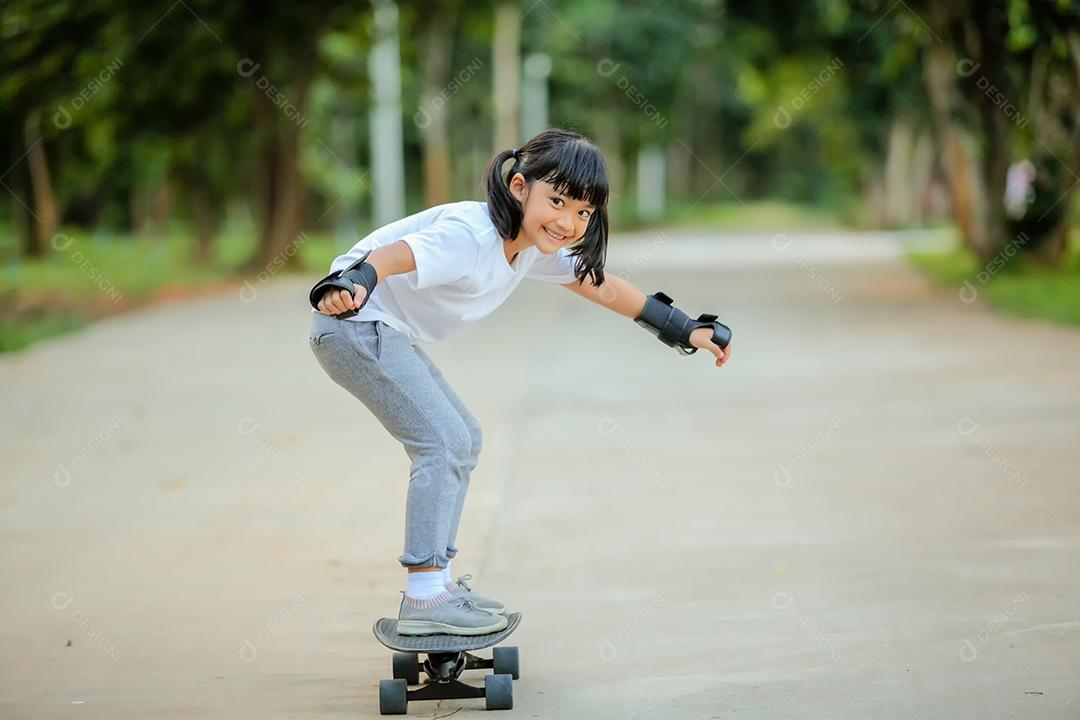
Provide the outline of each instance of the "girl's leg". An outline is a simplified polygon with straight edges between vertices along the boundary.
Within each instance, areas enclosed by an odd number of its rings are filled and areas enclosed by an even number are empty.
[[[462,480],[459,486],[449,532],[446,553],[449,559],[455,557],[458,551],[455,544],[471,473],[477,465],[482,443],[482,433],[479,423],[447,381],[444,376],[432,360],[422,348],[415,346],[416,352],[428,367],[432,376],[442,389],[445,395],[455,408],[468,428],[471,436],[471,452],[462,467]]]
[[[448,540],[459,493],[473,450],[472,432],[406,336],[381,322],[341,320],[314,312],[309,344],[318,361],[333,381],[358,398],[402,445],[411,462],[405,517],[405,545],[399,561],[406,568],[446,567]]]

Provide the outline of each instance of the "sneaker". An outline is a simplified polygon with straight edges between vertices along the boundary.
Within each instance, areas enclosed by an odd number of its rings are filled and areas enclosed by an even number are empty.
[[[497,600],[480,595],[474,591],[465,581],[472,578],[472,574],[465,574],[457,579],[453,584],[447,586],[449,590],[457,596],[462,596],[466,597],[479,607],[497,614],[505,612],[504,604]]]
[[[499,631],[507,626],[507,618],[480,608],[469,597],[451,593],[448,591],[428,600],[417,600],[403,596],[398,617],[397,632],[402,635],[423,635],[440,634],[463,635],[481,635]]]

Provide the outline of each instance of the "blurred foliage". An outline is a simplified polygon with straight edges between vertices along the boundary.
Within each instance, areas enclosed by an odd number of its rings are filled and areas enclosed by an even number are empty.
[[[4,139],[0,241],[7,318],[33,288],[78,287],[70,261],[34,232],[49,225],[36,203],[55,204],[58,224],[134,298],[144,297],[156,282],[201,282],[259,270],[281,247],[274,226],[292,220],[316,241],[301,248],[299,268],[315,271],[371,227],[370,148],[372,5],[319,0],[309,3],[193,0],[148,4],[124,0],[11,0],[0,7],[0,132]],[[875,0],[683,0],[677,4],[656,0],[551,0],[545,3],[519,2],[522,56],[541,51],[551,57],[549,124],[577,129],[598,141],[614,171],[611,213],[616,230],[638,224],[635,191],[638,153],[649,145],[664,148],[669,158],[667,221],[761,228],[783,221],[822,228],[834,222],[877,225],[892,128],[900,119],[924,135],[933,128],[924,85],[925,54],[940,34],[931,29],[932,2]],[[425,136],[414,120],[425,84],[426,28],[443,21],[451,35],[448,64],[455,79],[446,85],[451,185],[456,198],[482,198],[483,171],[493,152],[492,50],[495,1],[412,0],[398,4],[407,210],[423,208]],[[1060,65],[1071,61],[1070,22],[1080,15],[1073,0],[994,0],[964,6],[1005,19],[1007,87],[1023,87],[1041,53]],[[1034,124],[1013,128],[1018,159],[1041,141]],[[48,171],[45,185],[28,170],[35,159]],[[1062,172],[1052,187],[1062,191],[1070,178]],[[296,167],[302,183],[289,184],[289,168]],[[295,203],[295,218],[274,212]]]
[[[868,178],[881,169],[890,119],[904,114],[927,126],[920,53],[933,39],[924,19],[884,0],[747,1],[563,0],[539,5],[522,3],[522,53],[545,51],[553,60],[550,88],[552,124],[574,127],[603,142],[605,150],[631,166],[639,148],[651,143],[686,148],[695,155],[690,182],[678,190],[706,202],[770,198],[836,209],[863,200]],[[184,217],[183,193],[195,183],[226,199],[248,199],[254,177],[266,171],[255,162],[262,136],[253,114],[261,77],[289,100],[304,69],[302,37],[317,35],[317,65],[301,114],[306,118],[301,161],[313,221],[331,204],[364,205],[371,199],[366,185],[355,182],[367,163],[369,93],[370,7],[328,2],[313,5],[194,1],[172,6],[98,0],[12,0],[0,13],[0,125],[9,139],[17,137],[24,113],[40,107],[48,119],[94,87],[64,129],[42,123],[55,191],[68,223],[139,230],[131,215],[132,195],[174,179],[177,216]],[[405,3],[400,5],[403,112],[411,212],[420,208],[422,138],[412,119],[421,89],[417,71],[424,49],[418,27],[426,13],[456,9],[452,68],[483,64],[451,97],[451,141],[462,160],[475,147],[482,167],[492,152],[490,39],[493,3]],[[1043,44],[1056,53],[1068,53],[1060,31],[1040,25],[1047,13],[1026,0],[1008,0],[1009,47],[1020,56]],[[474,197],[482,179],[475,176],[476,163],[461,163],[469,172],[453,169],[457,196]],[[336,124],[345,128],[358,152],[344,163],[332,155]],[[250,77],[238,71],[243,60],[259,66]],[[7,152],[10,166],[22,152],[17,142]],[[0,219],[10,218],[10,203],[0,204]],[[101,83],[104,68],[120,67]],[[616,70],[599,72],[602,61]]]

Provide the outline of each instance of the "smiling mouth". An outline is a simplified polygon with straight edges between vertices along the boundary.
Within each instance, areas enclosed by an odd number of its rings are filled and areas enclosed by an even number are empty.
[[[566,240],[566,236],[564,236],[553,233],[545,227],[544,230],[547,234],[550,237],[554,240],[558,242],[563,242]]]

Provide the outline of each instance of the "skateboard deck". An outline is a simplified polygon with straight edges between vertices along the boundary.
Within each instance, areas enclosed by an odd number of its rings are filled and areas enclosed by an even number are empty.
[[[512,680],[519,677],[518,648],[505,646],[494,647],[491,658],[478,657],[471,652],[496,645],[510,635],[520,624],[521,613],[506,614],[508,624],[504,629],[483,635],[469,636],[443,634],[421,635],[402,635],[397,632],[397,619],[381,618],[373,626],[374,635],[381,644],[395,651],[393,659],[393,679],[379,681],[380,714],[405,714],[408,701],[467,698],[483,698],[487,709],[512,709]],[[484,676],[484,687],[471,685],[458,679],[465,670],[491,668],[494,673]],[[408,685],[419,685],[421,672],[426,674],[430,682],[417,689],[409,689]]]

